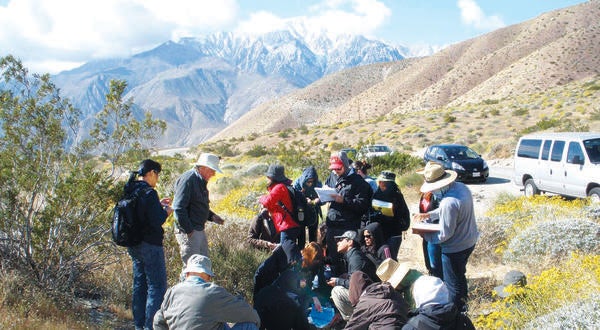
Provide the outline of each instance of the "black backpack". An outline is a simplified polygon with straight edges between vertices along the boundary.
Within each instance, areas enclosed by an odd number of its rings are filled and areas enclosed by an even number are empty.
[[[123,198],[118,201],[113,209],[111,228],[113,241],[120,246],[129,247],[137,245],[141,243],[143,236],[142,228],[142,223],[138,218],[136,212],[136,206],[139,195],[152,189],[150,186],[145,188],[138,188],[133,193],[125,194]]]
[[[292,202],[292,210],[288,210],[285,206],[281,201],[278,203],[291,217],[295,222],[301,225],[308,226],[314,224],[316,220],[316,213],[314,207],[308,204],[307,199],[302,191],[296,190],[292,186],[286,185],[289,194]]]

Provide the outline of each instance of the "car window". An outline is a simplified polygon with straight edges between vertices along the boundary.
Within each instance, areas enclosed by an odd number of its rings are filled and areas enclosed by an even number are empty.
[[[465,148],[465,158],[468,159],[475,159],[480,158],[479,154],[473,150],[469,148]]]
[[[436,148],[435,159],[439,159],[441,156],[441,159],[447,159],[448,157],[444,150],[440,148]]]
[[[589,139],[591,140],[587,140],[583,141],[584,146],[585,150],[588,155],[588,157],[592,163],[600,163],[600,139]]]
[[[581,163],[584,159],[583,151],[582,150],[578,142],[570,142],[568,147],[567,154],[567,163],[577,163],[577,164]],[[576,162],[574,161],[577,156],[579,160],[580,161]]]
[[[541,159],[544,160],[548,160],[552,141],[550,140],[545,140],[543,146]]]
[[[552,148],[551,157],[551,161],[561,161],[565,143],[564,141],[557,141],[559,140],[555,141],[553,146]]]

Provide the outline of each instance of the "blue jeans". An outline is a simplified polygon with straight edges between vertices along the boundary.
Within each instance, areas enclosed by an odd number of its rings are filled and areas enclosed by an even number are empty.
[[[132,311],[136,328],[152,329],[154,315],[160,307],[167,288],[167,278],[164,251],[163,247],[143,242],[136,246],[128,248],[128,252],[132,259],[133,265],[133,283],[132,306]]]
[[[280,234],[280,242],[282,242],[286,240],[290,240],[297,244],[297,240],[300,235],[301,231],[305,228],[301,226],[299,227],[292,228],[282,231]],[[300,247],[302,249],[303,247],[304,246]]]
[[[442,252],[442,260],[444,281],[448,288],[450,295],[450,300],[455,304],[459,311],[462,311],[466,304],[468,291],[466,275],[466,265],[469,257],[473,251],[475,246],[473,246],[457,253],[446,253]]]
[[[444,280],[442,260],[442,255],[441,246],[442,245],[428,242],[427,245],[428,258],[429,262],[429,267],[430,275],[437,277]]]

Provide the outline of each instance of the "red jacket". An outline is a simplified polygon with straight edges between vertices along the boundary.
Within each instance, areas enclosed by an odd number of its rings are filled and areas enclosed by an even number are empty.
[[[290,195],[286,187],[283,183],[275,183],[277,184],[271,185],[266,189],[270,192],[269,193],[260,197],[259,201],[269,212],[274,223],[277,234],[291,228],[300,227],[291,217],[290,214],[279,205],[280,200],[290,212],[293,207]]]

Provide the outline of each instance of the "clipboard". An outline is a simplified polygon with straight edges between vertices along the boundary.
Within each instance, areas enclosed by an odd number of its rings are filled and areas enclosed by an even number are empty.
[[[427,233],[439,232],[441,229],[441,225],[442,224],[438,223],[416,222],[418,223],[413,223],[411,227],[412,229],[412,233],[416,234]]]

